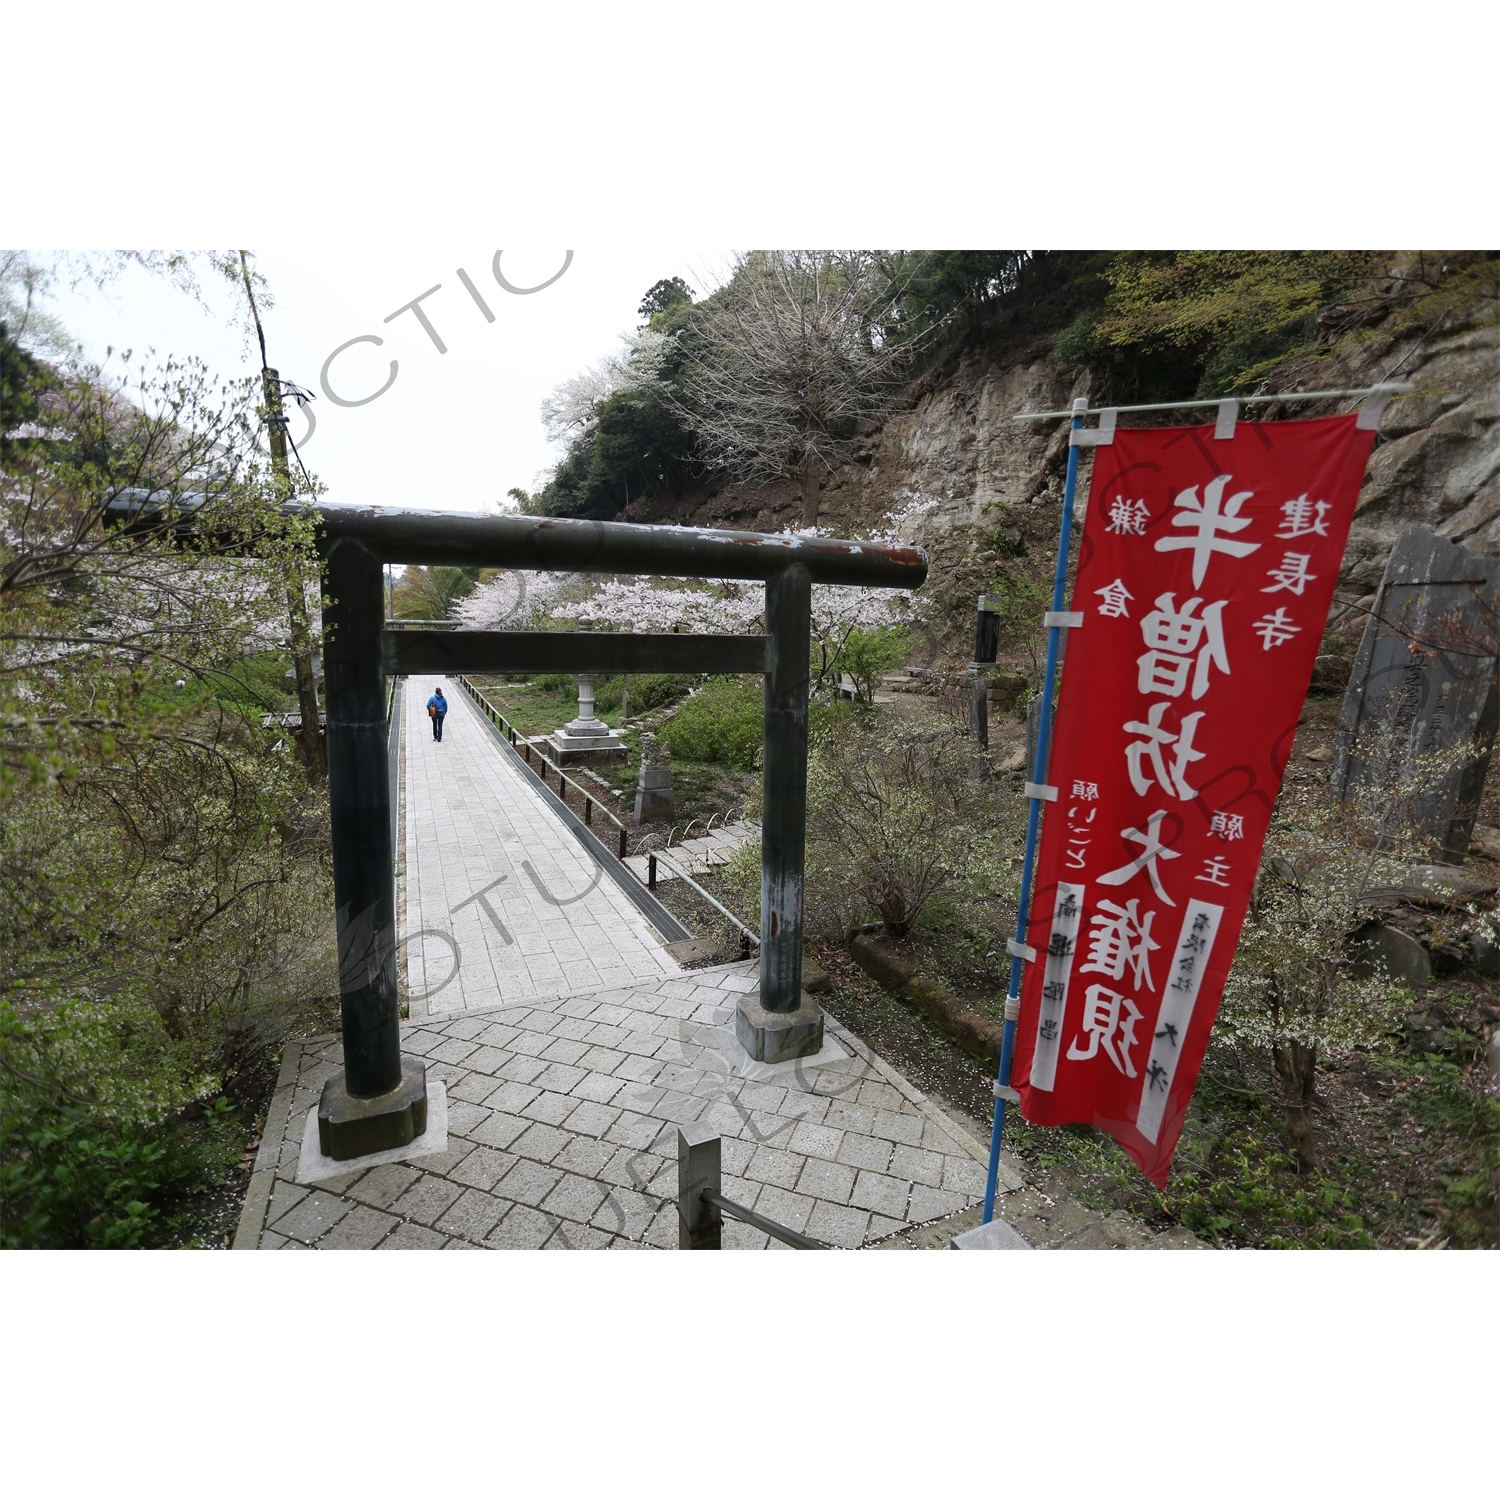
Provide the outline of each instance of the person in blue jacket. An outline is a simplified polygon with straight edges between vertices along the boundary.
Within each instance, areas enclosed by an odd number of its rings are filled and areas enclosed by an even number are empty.
[[[434,741],[442,742],[443,725],[444,717],[449,709],[441,685],[434,694],[427,702],[427,707],[432,721]]]

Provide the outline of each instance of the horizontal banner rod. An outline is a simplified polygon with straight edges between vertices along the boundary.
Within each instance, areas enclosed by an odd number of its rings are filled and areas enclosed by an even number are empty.
[[[1306,392],[1296,392],[1118,406],[1114,408],[1095,408],[1014,414],[1013,421],[1026,421],[1064,418],[1079,415],[1097,415],[1109,409],[1122,413],[1217,407],[1225,400],[1232,399],[1243,405],[1265,403],[1355,398],[1367,396],[1380,388],[1396,393],[1411,391],[1411,383],[1393,383],[1376,387]]]
[[[579,673],[643,675],[660,673],[709,674],[764,673],[767,669],[767,636],[734,636],[573,632],[420,631],[403,629],[381,632],[382,664],[387,675],[498,673]]]

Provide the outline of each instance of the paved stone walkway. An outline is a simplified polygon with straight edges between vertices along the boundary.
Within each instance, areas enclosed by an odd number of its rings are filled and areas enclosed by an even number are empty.
[[[336,1038],[288,1046],[253,1177],[238,1243],[247,1248],[668,1248],[676,1246],[676,1126],[703,1119],[721,1131],[725,1196],[836,1246],[858,1248],[973,1208],[983,1200],[984,1149],[932,1103],[831,1020],[828,1029],[844,1056],[819,1066],[784,1064],[764,1078],[765,1066],[748,1062],[732,1035],[735,1001],[758,983],[753,962],[569,997],[558,997],[403,1027],[403,1049],[426,1059],[430,1078],[448,1089],[448,1148],[443,1154],[357,1170],[310,1185],[296,1182],[306,1119],[342,1052]],[[725,1221],[726,1248],[784,1248],[744,1225]],[[1021,1176],[1007,1163],[1006,1191],[1021,1190]]]
[[[754,962],[681,972],[643,918],[510,762],[456,689],[441,745],[432,742],[424,705],[437,679],[410,679],[404,697],[405,890],[412,1017],[401,1027],[403,1052],[426,1060],[435,1103],[423,1154],[341,1171],[317,1158],[312,1113],[325,1081],[343,1062],[335,1036],[287,1045],[242,1213],[236,1249],[675,1248],[678,1124],[709,1122],[722,1134],[723,1193],[732,1200],[837,1247],[938,1248],[980,1217],[987,1148],[829,1017],[820,1057],[771,1067],[748,1059],[732,1031],[737,998],[758,986]],[[1104,1219],[1031,1183],[1005,1158],[997,1211],[1035,1244],[1119,1247],[1168,1242],[1119,1215]],[[726,1218],[725,1248],[784,1248],[760,1232]]]
[[[441,744],[433,741],[425,704],[442,678],[409,678],[403,694],[404,883],[406,976],[413,1020],[592,990],[681,972],[650,924],[574,838],[496,743],[489,729],[455,683],[445,683],[450,707]]]

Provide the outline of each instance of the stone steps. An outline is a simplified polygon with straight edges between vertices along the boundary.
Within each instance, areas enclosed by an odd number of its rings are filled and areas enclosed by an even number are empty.
[[[690,875],[695,877],[723,866],[729,858],[741,845],[759,836],[759,824],[746,820],[716,829],[710,834],[682,842],[660,852]],[[648,853],[628,856],[624,863],[644,883],[648,877]],[[657,882],[677,879],[676,874],[666,863],[658,861]]]

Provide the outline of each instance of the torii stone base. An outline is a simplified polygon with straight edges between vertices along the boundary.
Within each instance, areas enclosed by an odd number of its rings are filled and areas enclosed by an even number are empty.
[[[740,999],[735,1016],[735,1034],[740,1043],[754,1060],[767,1063],[787,1061],[816,1054],[823,1048],[824,1015],[817,1003],[804,990],[797,1008],[787,1012],[766,1011],[753,995],[745,995]]]

